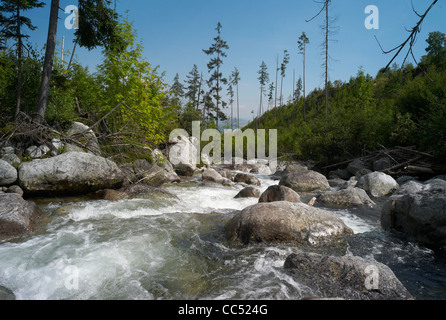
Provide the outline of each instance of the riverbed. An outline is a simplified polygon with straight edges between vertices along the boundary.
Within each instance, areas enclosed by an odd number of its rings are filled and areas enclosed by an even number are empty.
[[[187,182],[166,186],[165,189],[177,197],[158,196],[112,202],[85,198],[60,198],[35,200],[49,219],[30,237],[17,241],[0,244],[0,285],[12,291],[17,300],[115,300],[119,299],[146,300],[158,299],[171,300],[226,299],[239,300],[295,300],[316,295],[309,288],[296,281],[283,267],[286,257],[299,249],[334,255],[352,254],[387,264],[416,299],[446,299],[446,254],[423,247],[400,236],[383,231],[380,226],[380,205],[374,209],[332,209],[355,233],[345,244],[331,248],[316,248],[287,244],[241,246],[229,243],[224,236],[224,225],[234,213],[258,202],[255,198],[234,199],[235,195],[241,190],[241,186],[226,187],[214,184],[204,184],[196,177]],[[262,191],[279,182],[265,176],[259,176]]]

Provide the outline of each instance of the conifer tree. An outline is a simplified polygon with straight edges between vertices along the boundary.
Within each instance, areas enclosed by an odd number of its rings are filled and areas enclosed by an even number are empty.
[[[23,72],[22,63],[24,47],[23,40],[30,37],[24,33],[24,29],[26,28],[32,31],[38,28],[32,24],[30,18],[23,16],[23,12],[42,7],[46,4],[37,0],[2,0],[0,7],[0,32],[5,40],[12,39],[16,40],[17,54],[17,88],[15,117],[16,119],[20,111],[22,100],[22,93],[23,81],[22,76]]]
[[[303,117],[305,122],[306,120],[306,70],[306,45],[309,44],[309,40],[304,31],[302,34],[299,38],[298,44],[299,50],[299,54],[303,54],[303,85],[302,83],[303,89]]]
[[[209,73],[211,73],[210,79],[208,80],[208,84],[210,88],[210,92],[215,100],[214,113],[215,111],[215,118],[218,126],[219,119],[225,119],[224,115],[221,111],[221,107],[223,108],[225,104],[222,100],[220,94],[222,90],[222,85],[227,84],[227,80],[222,76],[221,69],[223,62],[222,58],[228,57],[225,50],[230,49],[226,41],[222,40],[221,33],[222,26],[219,21],[216,28],[217,34],[218,35],[214,38],[214,42],[209,49],[202,51],[207,55],[212,57],[207,65]],[[220,118],[222,114],[223,118]]]
[[[241,79],[239,70],[236,68],[235,68],[231,75],[232,80],[232,84],[236,89],[237,108],[237,128],[240,129],[240,114],[239,95],[239,82]]]

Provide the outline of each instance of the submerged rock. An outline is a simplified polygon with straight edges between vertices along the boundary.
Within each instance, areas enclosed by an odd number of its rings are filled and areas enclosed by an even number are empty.
[[[35,203],[24,200],[20,195],[13,193],[0,193],[0,240],[7,240],[25,236],[34,231],[37,224],[44,216],[43,212],[40,209]]]
[[[115,189],[121,187],[124,178],[122,172],[114,162],[92,154],[72,152],[67,153],[51,158],[23,163],[18,167],[19,177],[19,185],[24,191],[26,196],[45,195],[45,196],[62,195],[72,195],[85,194],[103,189]]]
[[[354,256],[344,256],[340,257],[328,256],[305,252],[299,252],[290,255],[286,260],[284,266],[299,282],[311,288],[317,296],[328,298],[340,298],[348,300],[411,300],[415,298],[410,293],[398,279],[389,267],[376,261],[368,260]]]
[[[317,190],[329,190],[330,188],[329,182],[325,176],[317,172],[310,170],[304,170],[298,172],[292,173],[285,176],[280,180],[279,184],[290,188],[297,192],[309,192]]]
[[[297,203],[301,202],[299,194],[290,188],[284,186],[276,185],[274,186],[270,186],[260,197],[259,202],[271,202],[280,201],[297,202]]]
[[[446,180],[435,179],[423,184],[411,181],[402,186],[397,192],[389,198],[382,209],[381,218],[381,225],[386,230],[395,230],[412,236],[415,240],[432,247],[439,247],[446,246]]]
[[[319,245],[332,242],[346,235],[353,234],[353,231],[345,225],[343,221],[333,213],[306,205],[301,203],[281,202],[260,203],[249,207],[234,216],[225,226],[225,231],[227,238],[231,241],[240,242],[244,244],[256,243],[285,242],[308,243],[312,245]]]

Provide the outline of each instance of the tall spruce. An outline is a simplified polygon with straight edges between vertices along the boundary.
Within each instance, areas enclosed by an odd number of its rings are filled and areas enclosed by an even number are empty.
[[[197,65],[194,64],[193,68],[192,69],[186,77],[188,79],[185,81],[186,85],[185,90],[186,88],[185,96],[188,100],[191,105],[197,110],[198,110],[199,102],[200,80],[200,74]]]
[[[281,84],[280,101],[280,105],[282,108],[283,104],[283,81],[286,75],[286,72],[287,66],[290,60],[290,56],[287,50],[284,50],[284,54],[282,62],[280,67],[281,79]]]
[[[240,129],[240,114],[239,95],[239,82],[241,79],[239,70],[236,68],[234,68],[234,70],[231,75],[232,83],[232,84],[236,89],[237,110],[237,128]]]
[[[306,45],[309,44],[309,40],[305,32],[302,32],[301,36],[299,38],[298,42],[299,54],[302,54],[303,58],[303,82],[302,86],[303,94],[303,118],[305,122],[306,120]]]
[[[268,69],[266,64],[263,60],[258,71],[259,76],[258,78],[260,85],[260,100],[258,114],[259,119],[263,113],[263,96],[265,88],[265,86],[269,80],[269,76]]]
[[[46,4],[37,0],[2,0],[0,7],[0,32],[5,40],[5,42],[10,39],[14,39],[16,41],[17,55],[17,83],[16,102],[15,117],[16,121],[20,112],[22,101],[23,77],[23,68],[22,64],[24,51],[24,39],[30,38],[28,34],[24,33],[26,28],[32,31],[34,31],[37,27],[33,25],[30,18],[23,16],[24,12],[43,7]]]
[[[214,110],[215,114],[215,118],[217,122],[217,126],[218,128],[219,119],[224,119],[224,114],[221,110],[225,104],[222,100],[220,94],[222,90],[222,86],[227,83],[227,79],[224,78],[221,72],[221,68],[223,63],[223,58],[227,57],[225,50],[230,49],[226,41],[222,40],[221,35],[222,24],[219,21],[216,28],[217,34],[218,35],[214,38],[214,42],[208,50],[203,49],[203,52],[207,55],[211,57],[210,61],[207,65],[209,73],[211,74],[208,84],[210,88],[210,92],[215,100],[215,105]]]

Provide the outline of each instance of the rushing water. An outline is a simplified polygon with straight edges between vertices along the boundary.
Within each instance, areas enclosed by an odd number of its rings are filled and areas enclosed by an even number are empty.
[[[113,202],[82,199],[47,199],[38,202],[50,220],[30,237],[21,241],[0,244],[0,285],[11,290],[17,299],[36,300],[105,299],[241,299],[245,300],[258,299],[298,299],[313,295],[310,289],[299,283],[282,268],[288,255],[302,248],[285,245],[263,245],[241,246],[228,243],[224,236],[224,225],[235,211],[256,203],[257,199],[233,199],[241,187],[205,186],[193,181],[188,183],[168,186],[167,190],[176,195],[179,199],[160,197]],[[379,210],[334,210],[355,233],[344,248],[322,249],[304,248],[308,250],[323,250],[330,254],[343,254],[348,251],[356,255],[372,259],[387,264],[415,297],[419,299],[446,299],[446,260],[443,255],[382,231],[379,222]],[[263,190],[277,182],[261,176]]]

